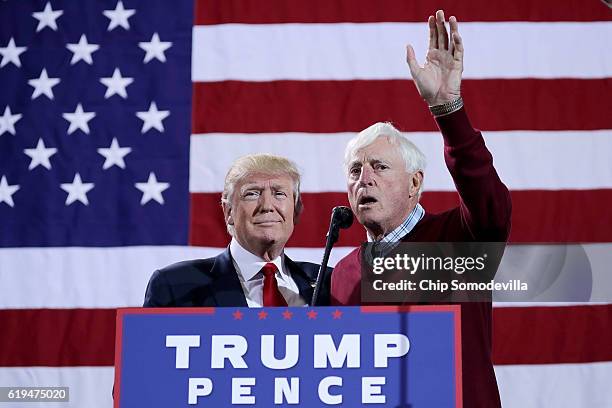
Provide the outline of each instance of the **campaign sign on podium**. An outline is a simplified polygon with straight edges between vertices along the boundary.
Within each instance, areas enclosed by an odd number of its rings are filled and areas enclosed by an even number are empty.
[[[117,317],[115,376],[115,407],[125,408],[148,407],[224,407],[239,406],[272,407],[279,406],[326,407],[331,406],[354,407],[461,407],[461,365],[460,310],[458,306],[431,306],[322,307],[316,308],[219,308],[119,309]]]

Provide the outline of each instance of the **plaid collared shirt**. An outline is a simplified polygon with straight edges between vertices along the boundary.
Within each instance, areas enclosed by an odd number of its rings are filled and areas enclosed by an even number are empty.
[[[368,232],[368,242],[376,243],[377,251],[380,255],[384,256],[397,246],[402,237],[408,234],[423,217],[426,212],[418,202],[415,207],[408,216],[404,222],[395,229],[378,241],[373,240]]]

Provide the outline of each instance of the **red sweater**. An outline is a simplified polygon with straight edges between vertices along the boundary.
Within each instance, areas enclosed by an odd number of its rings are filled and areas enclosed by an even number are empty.
[[[402,240],[406,242],[458,242],[462,241],[501,242],[507,241],[510,229],[511,201],[509,191],[499,178],[493,166],[492,156],[486,147],[481,134],[472,128],[464,108],[454,113],[436,119],[444,140],[444,155],[446,164],[460,196],[460,206],[439,214],[426,214]],[[492,309],[490,303],[462,303],[461,310],[463,381],[463,406],[467,408],[492,408],[501,406],[491,358],[492,341],[491,336]],[[357,248],[339,262],[333,270],[331,288],[331,305],[361,305],[360,283],[361,275],[360,248]]]

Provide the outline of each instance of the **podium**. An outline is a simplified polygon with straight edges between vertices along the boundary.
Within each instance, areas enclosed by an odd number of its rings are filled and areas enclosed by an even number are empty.
[[[223,407],[242,406],[265,407],[370,407],[375,406],[404,408],[437,407],[462,407],[460,307],[452,305],[420,306],[316,307],[274,308],[124,308],[117,311],[115,362],[115,408],[156,407]]]

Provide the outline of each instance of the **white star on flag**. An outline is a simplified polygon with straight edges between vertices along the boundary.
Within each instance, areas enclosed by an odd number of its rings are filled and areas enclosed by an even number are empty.
[[[57,148],[46,148],[42,138],[39,138],[36,148],[24,149],[24,153],[31,158],[31,162],[27,170],[31,170],[35,168],[40,165],[50,170],[51,169],[50,158],[53,155],[57,152]]]
[[[146,183],[135,183],[135,187],[144,193],[143,194],[140,204],[143,205],[152,200],[153,200],[163,205],[164,201],[162,193],[164,191],[170,187],[169,183],[162,182],[158,182],[156,177],[154,173],[150,172],[148,179]]]
[[[68,131],[69,136],[78,129],[89,135],[90,131],[88,122],[96,116],[96,112],[84,112],[81,104],[79,102],[74,113],[62,113],[63,118],[70,122],[70,125]]]
[[[43,68],[40,76],[38,79],[34,79],[28,80],[28,84],[35,88],[34,89],[31,99],[35,99],[39,96],[43,94],[53,101],[54,97],[52,88],[61,82],[59,78],[49,78],[46,69]]]
[[[93,65],[92,53],[96,51],[100,48],[98,44],[89,44],[85,35],[86,34],[82,34],[78,43],[70,43],[65,46],[74,54],[70,62],[72,66],[81,60],[90,65]]]
[[[109,148],[98,148],[97,150],[99,154],[105,157],[105,161],[103,165],[103,169],[105,170],[115,165],[116,165],[124,170],[126,166],[123,158],[133,150],[129,147],[120,147],[116,138],[113,139]]]
[[[110,21],[108,26],[107,31],[110,31],[119,26],[123,27],[125,29],[129,31],[130,27],[128,19],[135,14],[135,9],[125,9],[121,0],[119,0],[114,10],[106,10],[102,12]]]
[[[162,121],[170,115],[170,111],[165,110],[163,111],[159,111],[155,102],[151,102],[150,106],[148,111],[136,112],[136,116],[144,122],[141,131],[142,135],[152,128],[154,128],[160,132],[164,132],[164,127]]]
[[[127,98],[127,92],[126,87],[133,83],[134,79],[129,77],[123,77],[118,67],[114,71],[112,77],[105,77],[100,79],[100,82],[106,86],[107,88],[105,95],[106,99],[116,94],[120,96],[125,99]]]
[[[11,62],[18,67],[21,67],[20,55],[27,50],[27,47],[17,47],[12,36],[6,47],[0,47],[0,55],[2,55],[2,60],[0,63],[0,68],[6,65]]]
[[[3,114],[0,118],[0,137],[6,132],[8,132],[15,136],[16,133],[15,127],[16,122],[22,118],[22,114],[11,114],[10,106],[6,106]]]
[[[152,37],[150,42],[139,42],[139,47],[146,52],[144,59],[144,63],[148,63],[150,61],[155,58],[162,62],[166,62],[166,57],[164,52],[172,46],[172,42],[161,42],[158,33],[154,33]]]
[[[33,14],[31,15],[39,21],[36,29],[36,33],[47,27],[51,28],[52,30],[57,31],[57,25],[56,20],[63,14],[63,10],[52,10],[50,2],[47,2],[43,11],[31,13]]]
[[[14,202],[12,198],[13,194],[20,189],[20,185],[9,185],[7,181],[6,176],[3,175],[0,181],[0,203],[4,202],[10,206],[10,207],[14,207]]]
[[[72,183],[65,183],[61,184],[61,188],[68,193],[65,204],[67,206],[71,204],[76,201],[79,201],[85,205],[89,204],[87,196],[87,192],[94,188],[94,183],[82,183],[81,177],[79,173],[76,173]]]

